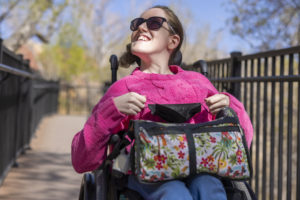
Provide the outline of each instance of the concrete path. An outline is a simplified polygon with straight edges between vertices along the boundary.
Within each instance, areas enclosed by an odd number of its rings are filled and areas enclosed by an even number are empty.
[[[26,151],[26,155],[21,155],[18,159],[19,167],[11,169],[2,185],[0,188],[0,200],[69,200],[78,199],[80,185],[82,174],[77,174],[73,169],[71,163],[70,154],[71,142],[74,134],[82,128],[86,118],[81,116],[72,116],[55,115],[44,118],[42,121],[31,144],[31,150]]]

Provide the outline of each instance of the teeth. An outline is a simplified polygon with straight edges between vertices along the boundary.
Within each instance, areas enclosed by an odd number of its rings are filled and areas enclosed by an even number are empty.
[[[150,40],[146,37],[141,35],[141,36],[138,37],[138,40],[146,41]]]

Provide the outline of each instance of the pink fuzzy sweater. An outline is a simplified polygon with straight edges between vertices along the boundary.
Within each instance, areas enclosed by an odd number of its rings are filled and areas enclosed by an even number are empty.
[[[90,117],[89,117],[82,130],[75,135],[72,142],[72,163],[75,170],[80,173],[96,169],[102,162],[106,156],[107,143],[111,134],[116,133],[121,130],[127,129],[131,119],[139,119],[157,121],[162,121],[159,117],[151,115],[150,111],[146,104],[162,104],[201,103],[203,108],[201,112],[192,117],[188,122],[191,123],[198,123],[213,120],[214,116],[207,112],[207,108],[204,99],[215,94],[219,93],[209,80],[201,74],[196,72],[186,71],[177,66],[169,66],[174,75],[165,75],[161,74],[145,73],[136,68],[132,74],[118,81],[112,85],[100,101],[94,108]],[[145,107],[140,113],[134,116],[128,116],[120,113],[114,104],[113,98],[129,92],[135,92],[146,96],[147,99]],[[235,110],[239,118],[241,125],[244,130],[248,146],[250,147],[253,135],[253,128],[250,120],[242,104],[234,97],[227,93],[223,93],[230,97],[230,107]]]

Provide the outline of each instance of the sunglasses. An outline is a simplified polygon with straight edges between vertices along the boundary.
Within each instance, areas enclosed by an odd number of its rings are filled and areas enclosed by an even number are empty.
[[[162,27],[163,23],[166,22],[170,28],[171,30],[174,34],[176,33],[172,26],[171,26],[165,18],[161,17],[154,16],[147,19],[141,18],[136,18],[131,21],[130,27],[131,31],[136,31],[140,25],[146,22],[147,28],[150,30],[157,30]]]

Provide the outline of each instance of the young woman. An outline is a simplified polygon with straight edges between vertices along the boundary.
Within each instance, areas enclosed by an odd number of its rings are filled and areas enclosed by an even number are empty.
[[[184,38],[184,32],[181,23],[175,14],[168,7],[162,6],[156,6],[147,10],[138,18],[132,20],[130,27],[132,31],[131,42],[127,52],[121,58],[122,63],[131,64],[137,61],[141,65],[133,71],[132,74],[118,81],[112,85],[104,96],[94,108],[92,113],[81,131],[75,135],[72,144],[72,162],[74,167],[77,172],[82,172],[94,170],[100,165],[105,158],[106,154],[107,144],[111,134],[128,128],[130,120],[135,119],[139,119],[157,121],[162,121],[159,117],[152,115],[147,105],[155,103],[162,104],[201,103],[203,107],[202,111],[191,118],[188,123],[198,123],[213,120],[217,112],[223,107],[228,106],[235,110],[239,118],[242,128],[244,129],[248,146],[250,146],[253,133],[253,129],[250,120],[241,103],[228,93],[219,93],[209,81],[202,75],[195,72],[185,71],[178,66],[172,64],[175,54],[180,48]],[[217,199],[219,200],[226,199],[226,193],[220,180],[212,176],[206,175],[200,175],[190,179],[185,182],[179,181],[171,181],[166,183],[153,185],[149,186],[138,182],[131,175],[129,178],[128,187],[139,192],[146,199],[182,199],[186,200],[191,199]]]

